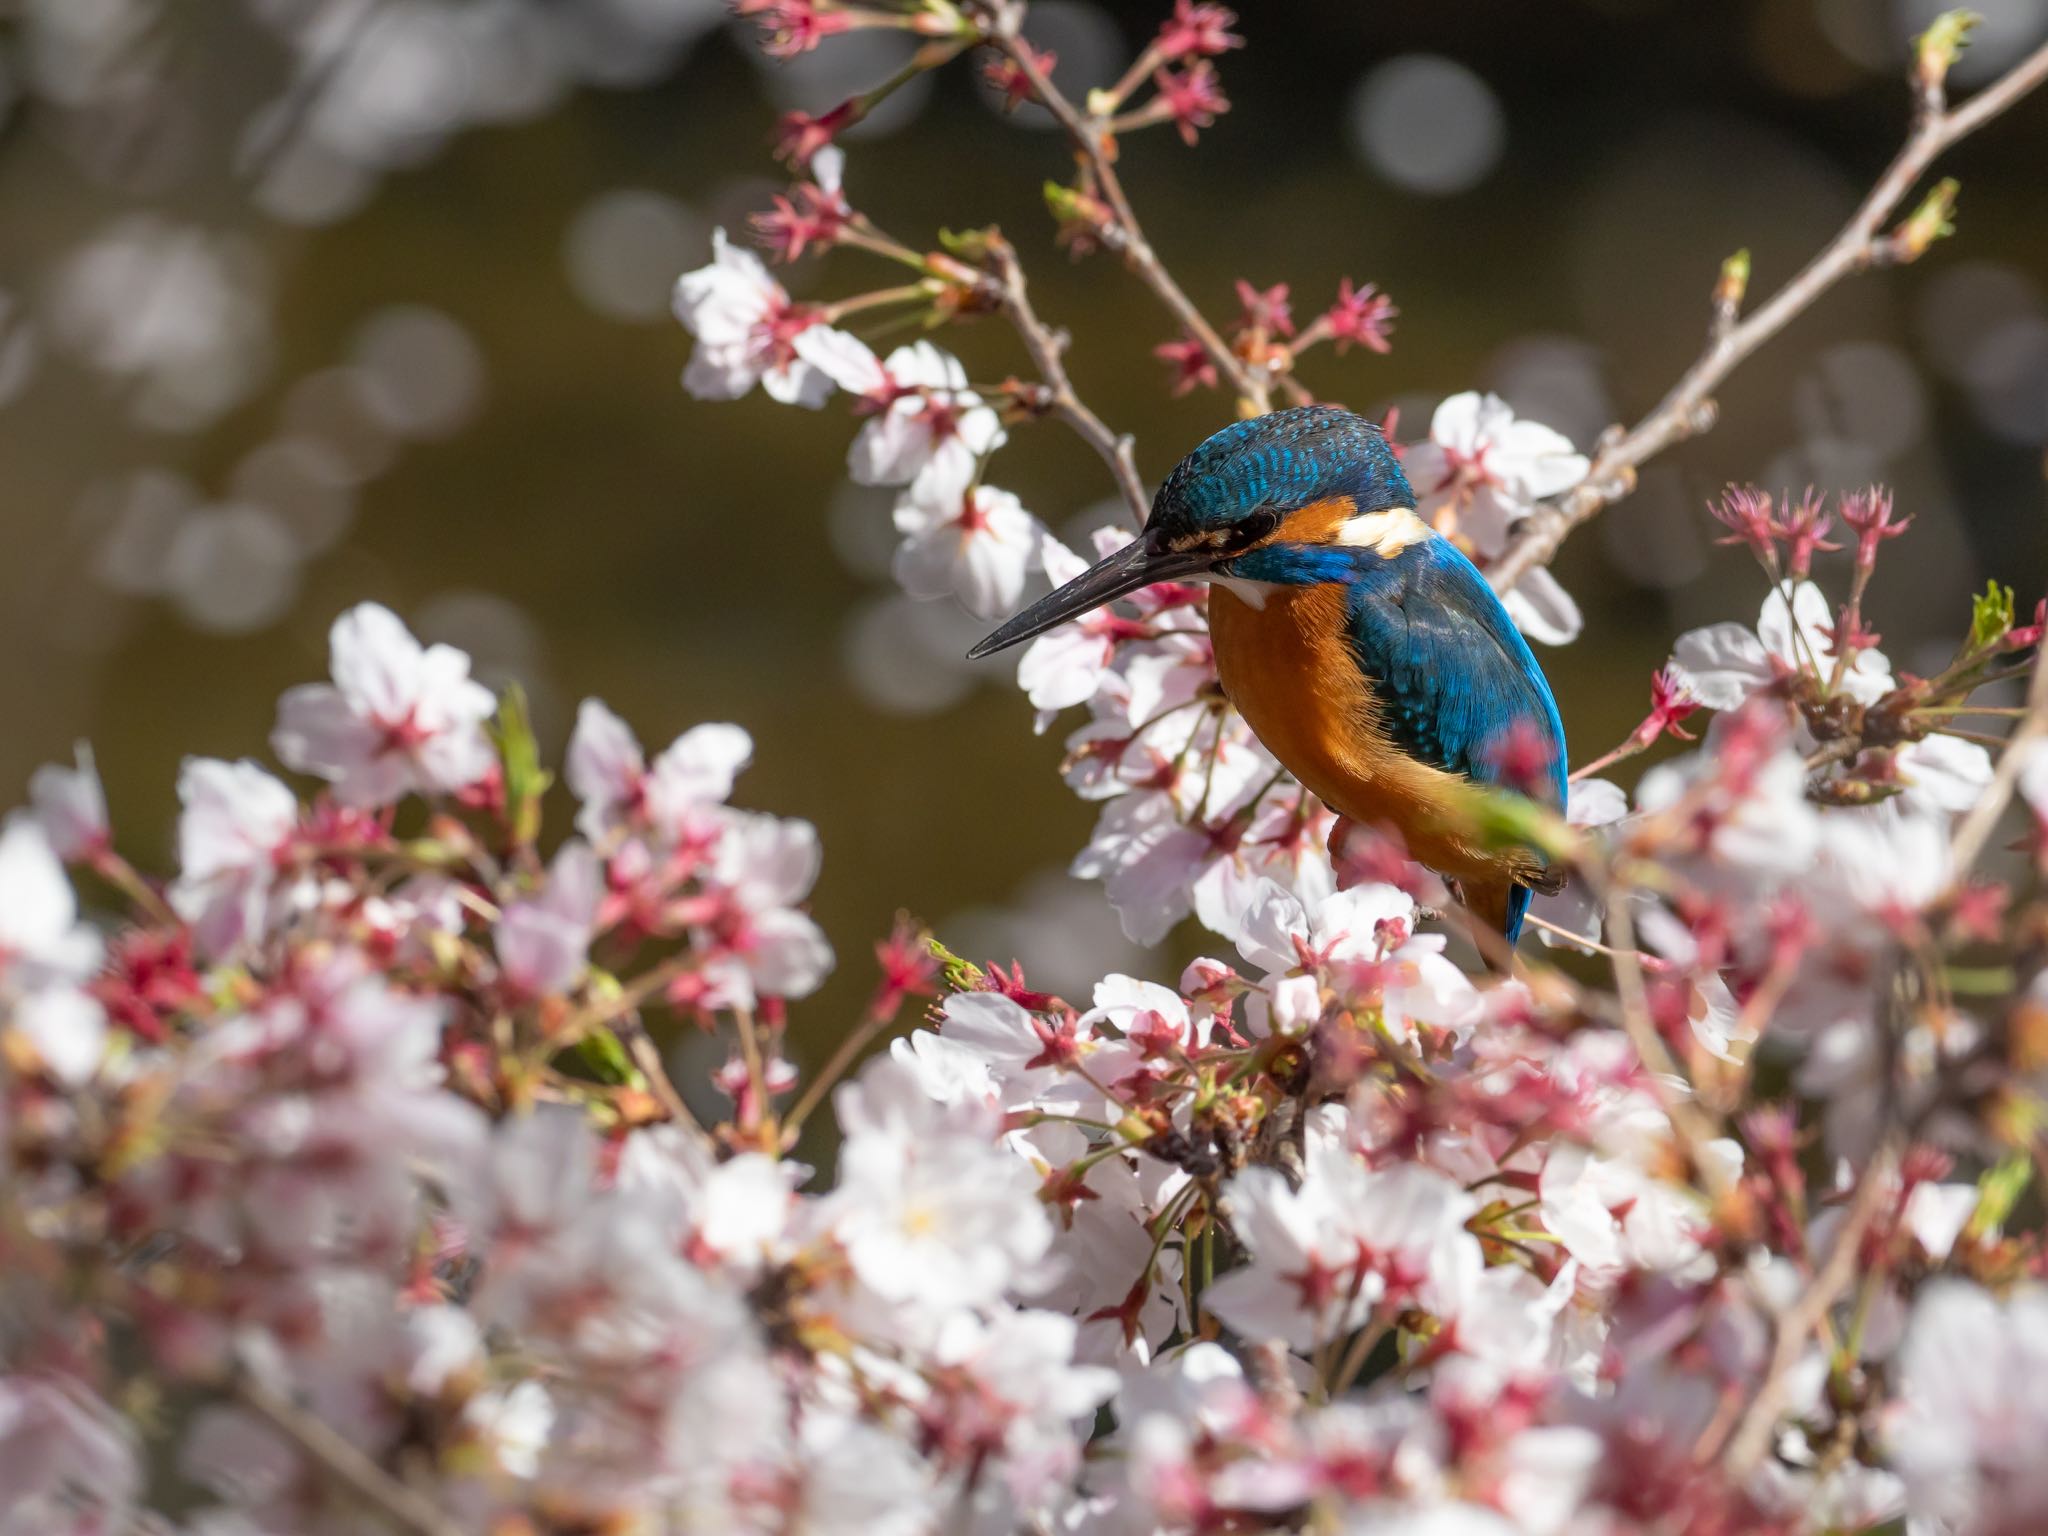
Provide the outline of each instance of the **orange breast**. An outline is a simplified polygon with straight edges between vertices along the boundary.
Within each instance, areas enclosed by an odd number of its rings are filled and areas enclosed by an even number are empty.
[[[1493,872],[1497,860],[1451,836],[1441,824],[1440,808],[1456,777],[1407,756],[1391,743],[1382,725],[1380,709],[1356,663],[1347,641],[1344,593],[1339,585],[1287,586],[1269,590],[1263,608],[1256,608],[1220,584],[1212,585],[1208,611],[1223,688],[1266,748],[1330,808],[1362,824],[1391,823],[1400,830],[1413,857],[1448,875],[1467,876]]]

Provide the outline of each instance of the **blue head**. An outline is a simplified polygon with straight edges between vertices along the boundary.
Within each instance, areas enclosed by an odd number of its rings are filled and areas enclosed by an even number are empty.
[[[1416,498],[1380,428],[1341,407],[1311,406],[1281,411],[1232,424],[1211,436],[1179,463],[1159,489],[1141,537],[1003,625],[969,653],[976,658],[1021,642],[1138,588],[1162,581],[1220,574],[1270,580],[1283,563],[1315,562],[1319,547],[1338,555],[1366,544],[1390,552],[1428,533],[1413,513]]]
[[[1221,535],[1228,543],[1256,542],[1272,535],[1291,513],[1346,497],[1356,513],[1416,505],[1412,489],[1380,428],[1356,415],[1336,407],[1310,406],[1278,412],[1236,423],[1214,434],[1181,461],[1157,493],[1146,532],[1159,531],[1170,545]]]

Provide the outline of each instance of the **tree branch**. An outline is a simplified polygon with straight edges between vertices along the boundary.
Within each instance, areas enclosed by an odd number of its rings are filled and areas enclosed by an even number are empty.
[[[416,1536],[467,1536],[463,1526],[422,1493],[398,1480],[327,1424],[245,1374],[235,1379],[234,1397],[284,1435],[313,1461],[325,1478],[369,1506],[393,1526]]]
[[[1717,1206],[1729,1195],[1734,1181],[1711,1149],[1716,1130],[1691,1095],[1690,1084],[1681,1096],[1666,1079],[1687,1080],[1658,1034],[1649,1005],[1646,980],[1628,901],[1630,887],[1617,879],[1609,889],[1604,907],[1621,1024],[1645,1071],[1647,1085],[1669,1121],[1696,1178]]]
[[[2044,45],[1958,110],[1944,111],[1938,98],[1926,103],[1906,144],[1838,235],[1763,306],[1738,323],[1714,325],[1706,349],[1656,407],[1631,430],[1609,436],[1598,448],[1585,478],[1556,505],[1541,507],[1521,524],[1518,538],[1487,573],[1495,588],[1505,592],[1537,566],[1548,565],[1570,533],[1634,489],[1638,467],[1661,451],[1711,428],[1716,414],[1710,394],[1732,370],[1848,274],[1912,257],[1879,229],[1940,154],[2011,107],[2048,78],[2048,45]]]
[[[1732,1484],[1740,1485],[1768,1450],[1788,1378],[1817,1328],[1855,1277],[1861,1244],[1889,1190],[1892,1152],[1883,1145],[1867,1165],[1851,1205],[1825,1259],[1802,1294],[1777,1318],[1771,1357],[1758,1389],[1727,1441],[1722,1459],[1724,1472]]]
[[[1047,407],[1096,450],[1109,468],[1139,527],[1143,526],[1150,508],[1136,467],[1131,436],[1114,434],[1077,395],[1063,363],[1065,337],[1049,329],[1037,316],[1029,298],[1025,276],[1014,250],[1006,239],[996,238],[990,242],[990,252],[999,272],[996,300],[1018,333],[1048,392]]]
[[[1232,388],[1257,415],[1270,409],[1269,386],[1224,341],[1169,273],[1149,243],[1117,175],[1108,124],[1083,114],[1054,84],[1019,34],[1025,7],[1014,2],[994,6],[988,30],[988,42],[1008,60],[1029,85],[1035,98],[1053,114],[1092,174],[1122,234],[1122,252],[1128,265],[1173,315],[1188,335],[1196,340]]]
[[[1981,854],[2014,792],[2030,746],[2048,737],[2048,661],[2037,651],[2024,714],[2005,743],[1993,780],[1956,830],[1951,846],[1952,886],[1960,889]]]

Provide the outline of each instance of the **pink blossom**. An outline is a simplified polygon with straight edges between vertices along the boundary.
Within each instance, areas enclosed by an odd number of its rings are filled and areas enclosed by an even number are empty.
[[[393,613],[377,604],[362,604],[339,617],[330,633],[332,684],[309,684],[290,689],[281,700],[272,745],[285,765],[331,781],[336,798],[347,806],[385,806],[413,793],[450,793],[476,784],[492,770],[496,755],[483,727],[496,707],[492,694],[469,677],[470,658],[446,644],[422,647]]]
[[[181,872],[170,893],[173,905],[192,926],[202,951],[217,956],[262,935],[269,925],[275,868],[294,837],[298,821],[298,803],[285,786],[254,763],[193,758],[185,761],[177,786],[182,807],[177,833]]]
[[[518,994],[530,998],[568,991],[583,979],[603,888],[603,867],[587,843],[572,839],[557,852],[542,890],[534,897],[508,905],[496,926],[495,945],[503,976]]]
[[[975,477],[980,462],[1007,439],[996,414],[967,385],[966,371],[960,361],[925,340],[895,349],[884,362],[855,339],[835,332],[802,339],[798,354],[843,389],[860,397],[861,409],[869,415],[848,452],[848,470],[857,484],[908,486],[931,494],[962,493]]]
[[[82,741],[75,749],[75,768],[46,765],[37,769],[30,781],[30,793],[34,809],[57,856],[67,863],[89,862],[109,846],[110,832],[106,802],[90,746]]]
[[[927,474],[896,504],[895,523],[905,537],[893,561],[896,579],[912,597],[927,599],[954,597],[975,616],[995,620],[1016,608],[1029,568],[1038,554],[1040,529],[1014,494],[981,484],[959,490]]]
[[[1160,107],[1175,125],[1182,141],[1191,147],[1197,142],[1199,130],[1211,127],[1219,116],[1229,110],[1230,104],[1222,89],[1219,77],[1213,65],[1197,58],[1179,71],[1163,68],[1155,73],[1153,81]]]
[[[1337,300],[1321,318],[1322,327],[1332,336],[1339,354],[1356,342],[1371,351],[1383,354],[1391,350],[1387,332],[1399,312],[1389,298],[1369,283],[1355,288],[1348,277],[1341,281]]]
[[[752,755],[752,739],[736,725],[702,724],[683,733],[649,767],[639,742],[629,727],[597,699],[582,702],[568,750],[565,778],[582,805],[576,825],[583,836],[598,844],[619,829],[645,824],[668,842],[680,842],[711,808],[723,804]]]
[[[1563,435],[1542,424],[1517,418],[1498,396],[1467,392],[1446,398],[1433,415],[1430,438],[1405,449],[1404,468],[1416,492],[1421,514],[1441,531],[1464,538],[1481,558],[1495,558],[1505,549],[1509,529],[1532,510],[1537,500],[1568,490],[1586,475],[1589,463]]]
[[[1243,46],[1243,38],[1229,31],[1239,18],[1228,7],[1205,0],[1175,0],[1173,15],[1161,26],[1156,46],[1167,58],[1176,58],[1189,55],[1214,56]]]
[[[729,400],[746,394],[758,383],[773,400],[816,409],[831,395],[832,380],[801,356],[795,343],[820,323],[811,312],[793,302],[756,256],[728,241],[722,229],[713,232],[713,263],[683,275],[676,284],[674,309],[678,319],[699,341],[683,377],[684,386],[694,397]]]
[[[1190,336],[1156,345],[1152,353],[1168,365],[1171,372],[1171,390],[1176,398],[1198,388],[1216,388],[1220,382],[1217,369],[1204,344]]]
[[[1238,323],[1239,329],[1247,331],[1254,330],[1281,337],[1294,335],[1294,329],[1289,298],[1289,285],[1282,282],[1262,291],[1242,278],[1236,282],[1236,294],[1242,311]]]

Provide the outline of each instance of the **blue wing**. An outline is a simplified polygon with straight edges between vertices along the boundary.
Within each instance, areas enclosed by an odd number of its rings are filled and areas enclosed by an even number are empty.
[[[1502,782],[1495,749],[1519,721],[1533,727],[1551,750],[1545,798],[1561,810],[1566,800],[1566,762],[1563,725],[1551,691],[1529,647],[1481,573],[1448,541],[1433,535],[1388,559],[1365,558],[1349,590],[1352,652],[1385,707],[1385,722],[1396,744],[1430,765],[1491,785]]]

